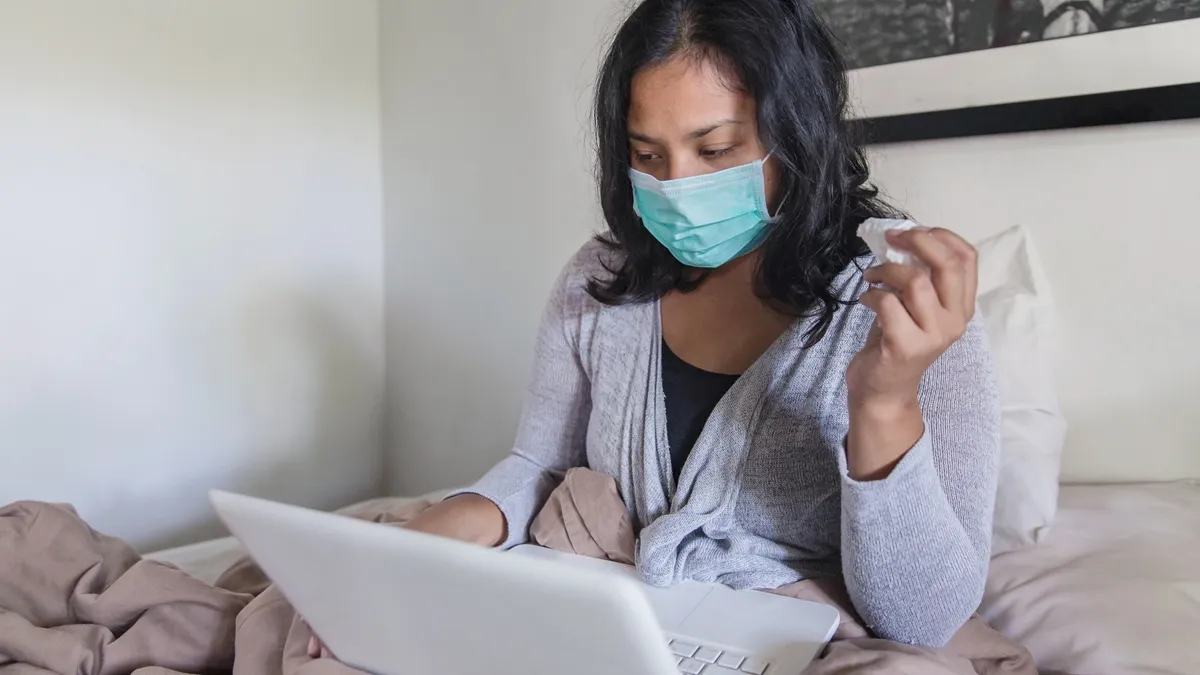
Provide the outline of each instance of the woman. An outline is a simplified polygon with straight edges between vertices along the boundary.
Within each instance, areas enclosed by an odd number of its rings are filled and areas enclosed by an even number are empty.
[[[552,293],[538,339],[535,372],[513,452],[470,490],[427,510],[411,528],[490,546],[511,546],[526,540],[528,525],[565,469],[586,466],[614,477],[640,531],[638,567],[647,582],[664,585],[688,578],[746,588],[771,588],[806,578],[843,576],[855,606],[878,636],[939,647],[968,619],[980,601],[987,567],[998,452],[998,407],[986,340],[974,316],[975,251],[955,235],[941,230],[915,230],[892,239],[928,266],[872,265],[854,231],[865,218],[891,214],[868,185],[866,165],[845,124],[847,86],[841,60],[829,33],[806,0],[644,0],[620,29],[602,67],[596,98],[600,196],[609,230],[570,260]]]

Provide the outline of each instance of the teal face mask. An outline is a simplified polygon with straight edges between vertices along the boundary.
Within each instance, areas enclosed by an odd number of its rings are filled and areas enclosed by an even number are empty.
[[[630,173],[634,196],[634,207],[648,231],[684,265],[700,268],[716,268],[755,249],[763,241],[770,218],[765,194],[764,159],[711,174],[661,182],[650,175],[631,169]]]

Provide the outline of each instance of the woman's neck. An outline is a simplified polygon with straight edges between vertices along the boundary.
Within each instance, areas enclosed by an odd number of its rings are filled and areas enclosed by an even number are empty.
[[[715,298],[723,298],[741,303],[750,298],[759,299],[756,292],[758,267],[762,256],[756,251],[740,257],[718,268],[709,271],[697,292],[703,295],[709,295]]]
[[[759,254],[751,253],[710,272],[698,289],[688,293],[673,292],[664,297],[660,305],[664,337],[675,354],[692,365],[712,372],[737,374],[749,367],[795,319],[777,312],[754,292]]]

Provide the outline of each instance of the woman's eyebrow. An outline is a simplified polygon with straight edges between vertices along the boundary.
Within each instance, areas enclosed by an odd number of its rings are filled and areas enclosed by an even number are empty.
[[[690,140],[694,140],[702,138],[712,132],[722,127],[730,125],[742,124],[743,122],[731,118],[725,119],[715,123],[693,131],[686,136]]]
[[[626,133],[629,139],[649,144],[659,145],[663,144],[659,140],[637,131],[630,130]]]
[[[686,138],[689,140],[697,140],[722,127],[732,125],[744,124],[743,121],[730,118],[713,123],[697,129],[687,134]],[[655,144],[662,145],[663,141],[635,130],[628,130],[627,135],[629,139],[650,144]]]

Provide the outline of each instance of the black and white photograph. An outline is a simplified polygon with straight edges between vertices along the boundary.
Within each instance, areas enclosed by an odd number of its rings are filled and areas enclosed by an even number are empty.
[[[1189,52],[1200,38],[1200,0],[817,0],[841,47],[851,74],[858,119],[872,144],[1167,121],[1200,117],[1200,66]]]
[[[832,28],[844,44],[844,53],[851,68],[860,68],[1135,27],[1200,17],[1200,0],[819,0]]]

